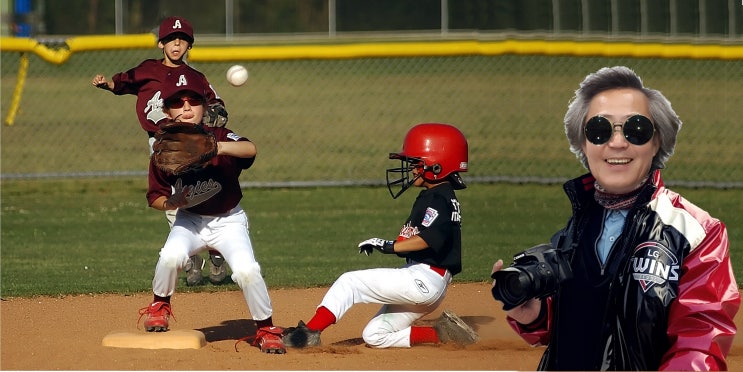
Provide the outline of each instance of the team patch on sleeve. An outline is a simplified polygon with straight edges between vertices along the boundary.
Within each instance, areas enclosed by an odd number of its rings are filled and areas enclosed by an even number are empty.
[[[656,285],[662,286],[669,282],[679,283],[681,270],[680,261],[676,254],[661,243],[656,241],[649,241],[640,244],[633,250],[632,262],[633,277],[641,286],[643,291],[647,293],[649,289]]]
[[[438,211],[432,208],[428,207],[424,215],[423,220],[421,224],[425,227],[428,227],[435,221],[439,214]]]

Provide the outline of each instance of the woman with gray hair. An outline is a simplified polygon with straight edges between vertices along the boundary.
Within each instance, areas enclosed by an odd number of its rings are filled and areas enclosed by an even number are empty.
[[[731,265],[726,227],[722,222],[663,185],[660,171],[673,153],[681,122],[662,92],[644,87],[641,78],[626,66],[599,69],[585,78],[570,103],[563,122],[570,148],[589,173],[565,183],[564,189],[572,204],[572,215],[567,224],[536,254],[531,250],[526,252],[554,269],[552,276],[533,269],[538,285],[528,280],[508,280],[532,269],[521,258],[506,270],[501,259],[493,265],[493,296],[504,303],[510,325],[530,344],[547,346],[539,366],[539,370],[727,370],[726,357],[737,329],[733,319],[740,305],[740,296]]]

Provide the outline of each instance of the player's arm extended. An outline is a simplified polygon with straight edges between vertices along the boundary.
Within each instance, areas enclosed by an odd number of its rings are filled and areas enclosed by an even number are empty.
[[[221,141],[217,142],[217,155],[226,155],[235,157],[240,158],[254,158],[257,154],[257,149],[254,143],[250,141],[246,141]]]
[[[394,245],[394,249],[395,253],[400,253],[418,251],[428,248],[428,243],[419,236],[416,235],[404,240],[395,241]]]
[[[97,87],[98,88],[111,91],[114,87],[114,83],[106,80],[105,76],[101,74],[97,74],[93,79],[92,82],[93,86]]]
[[[373,238],[365,240],[358,245],[359,249],[359,253],[363,253],[369,256],[375,250],[385,254],[391,254],[416,251],[422,250],[428,247],[428,244],[420,237],[417,235],[407,239],[399,241],[388,240],[379,238]]]

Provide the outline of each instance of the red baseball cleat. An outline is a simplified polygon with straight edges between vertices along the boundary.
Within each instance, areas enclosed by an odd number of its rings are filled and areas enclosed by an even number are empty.
[[[149,306],[139,310],[140,317],[138,320],[138,325],[141,318],[146,315],[144,326],[147,332],[163,332],[168,330],[169,324],[169,319],[173,314],[169,303],[160,301],[152,302]]]
[[[255,338],[252,344],[259,347],[262,352],[280,354],[286,353],[286,348],[282,340],[283,329],[275,326],[271,326],[269,327],[263,327],[257,330]]]

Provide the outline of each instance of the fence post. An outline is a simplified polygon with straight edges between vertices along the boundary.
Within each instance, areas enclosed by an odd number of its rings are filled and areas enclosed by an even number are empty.
[[[6,125],[11,126],[14,124],[15,117],[19,108],[23,89],[24,86],[29,63],[29,59],[26,52],[22,52],[21,57],[19,63],[19,68],[17,80],[15,88],[13,93],[11,105],[8,111],[5,122]]]

